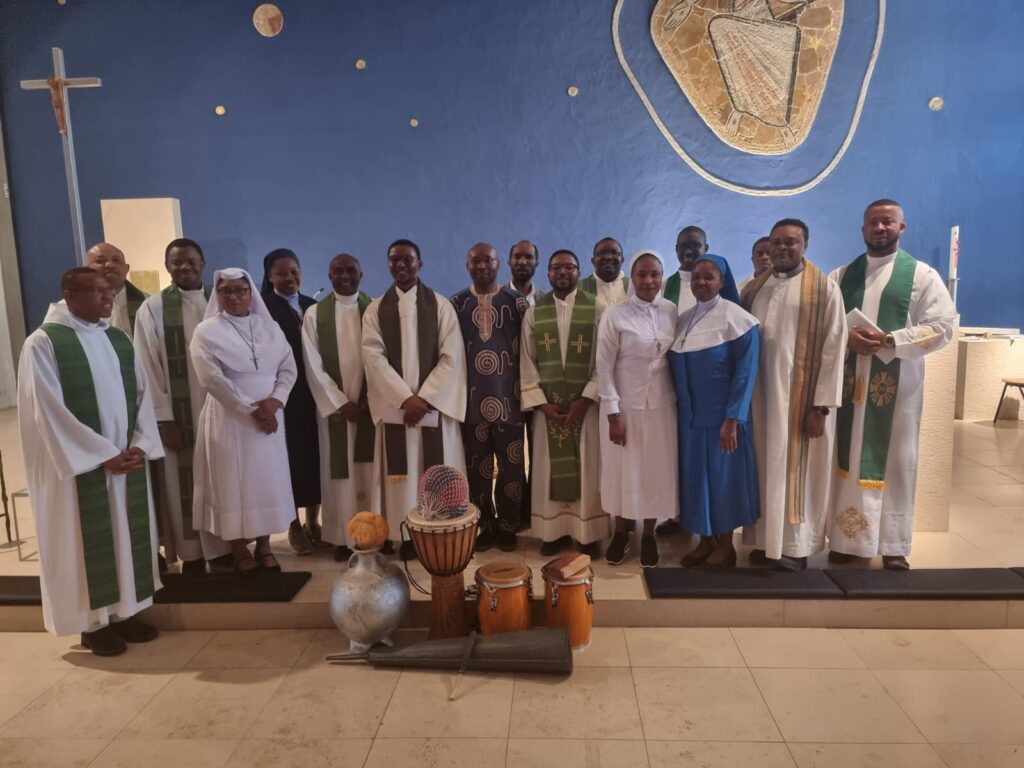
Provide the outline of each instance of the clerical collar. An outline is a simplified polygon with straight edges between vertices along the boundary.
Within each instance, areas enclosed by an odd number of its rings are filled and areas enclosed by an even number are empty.
[[[883,256],[876,257],[868,254],[868,258],[872,261],[878,263],[888,261],[894,259],[898,253],[899,249],[897,246],[897,249],[890,253]]]
[[[109,325],[107,319],[101,318],[96,322],[91,322],[75,315],[68,310],[68,315],[71,320],[89,330],[105,330]]]
[[[790,279],[800,274],[804,270],[805,262],[802,258],[799,264],[791,270],[784,272],[773,271],[774,276],[779,279]]]
[[[720,294],[708,301],[697,301],[696,304],[697,307],[707,309],[708,311],[718,303],[721,296]]]
[[[336,302],[343,305],[353,305],[358,303],[358,291],[350,295],[346,295],[340,294],[335,291],[334,294]]]
[[[573,301],[579,289],[575,288],[566,295],[564,299],[560,299],[553,291],[552,294],[555,300],[561,302],[566,303],[572,299]]]
[[[515,281],[510,281],[509,286],[512,290],[519,294],[523,296],[529,296],[533,294],[535,289],[531,281],[528,290],[524,290],[519,288],[514,282]]]
[[[177,286],[179,292],[183,294],[196,294],[204,291],[204,287],[201,283],[198,288],[194,289],[187,289]]]
[[[611,285],[618,281],[622,280],[625,274],[620,270],[619,274],[616,277],[609,281],[606,281],[602,278],[595,272],[594,276],[597,281],[606,285]]]
[[[274,293],[285,300],[297,314],[302,314],[301,307],[299,301],[299,294],[297,290],[294,294],[284,294],[280,292],[274,287]]]

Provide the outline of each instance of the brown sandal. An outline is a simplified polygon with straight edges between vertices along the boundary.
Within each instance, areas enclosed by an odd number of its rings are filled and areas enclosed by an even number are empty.
[[[273,553],[268,551],[268,552],[256,554],[259,570],[267,572],[281,572],[281,567]],[[272,564],[268,564],[268,557]]]
[[[259,566],[251,554],[247,554],[240,559],[235,560],[233,564],[235,572],[242,575],[250,575],[255,573],[259,570]],[[253,563],[253,567],[242,568],[242,565],[248,562]]]

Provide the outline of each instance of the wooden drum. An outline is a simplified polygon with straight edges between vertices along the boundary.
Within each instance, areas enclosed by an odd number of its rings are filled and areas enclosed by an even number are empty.
[[[589,644],[594,615],[593,592],[593,570],[589,566],[579,573],[565,579],[558,578],[546,571],[542,572],[545,584],[545,604],[547,624],[548,628],[566,628],[569,633],[571,646],[575,651],[584,648]]]
[[[530,628],[531,622],[530,618],[532,599],[532,574],[530,568],[520,562],[496,561],[482,565],[476,570],[475,579],[479,592],[477,611],[481,631],[484,635],[515,631],[524,631]]]
[[[467,514],[457,519],[435,521],[422,518],[413,510],[405,520],[418,558],[431,577],[431,619],[429,639],[451,638],[467,635],[469,630],[465,607],[465,587],[463,574],[475,550],[479,509],[471,505]]]

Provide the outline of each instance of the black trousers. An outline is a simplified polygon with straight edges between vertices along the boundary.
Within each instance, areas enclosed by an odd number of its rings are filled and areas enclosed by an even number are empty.
[[[483,422],[476,424],[464,424],[462,428],[470,498],[481,510],[480,529],[514,533],[519,529],[525,481],[524,442],[524,426],[523,422],[509,423],[496,423]]]

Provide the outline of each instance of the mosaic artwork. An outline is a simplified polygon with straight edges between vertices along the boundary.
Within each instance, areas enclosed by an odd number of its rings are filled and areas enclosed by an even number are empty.
[[[736,149],[755,154],[780,154],[788,152],[805,140],[811,128],[824,91],[839,38],[845,0],[658,0],[650,20],[654,44],[688,100],[718,137]]]

